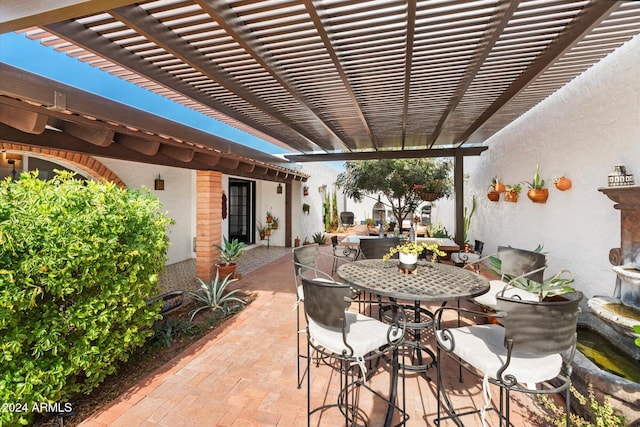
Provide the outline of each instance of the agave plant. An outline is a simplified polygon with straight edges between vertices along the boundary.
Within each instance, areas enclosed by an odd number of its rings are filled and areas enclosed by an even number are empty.
[[[568,270],[562,270],[553,276],[545,279],[541,283],[525,278],[521,278],[517,279],[511,283],[514,286],[528,291],[535,294],[540,295],[543,300],[548,297],[577,292],[574,288],[568,285],[574,282],[574,280],[571,274]],[[563,277],[566,273],[567,277]]]
[[[238,280],[232,279],[228,276],[221,281],[217,272],[215,278],[208,283],[198,277],[200,284],[200,289],[195,292],[189,292],[194,299],[203,304],[190,312],[192,321],[197,312],[207,309],[214,311],[219,310],[223,311],[228,304],[232,302],[236,302],[245,305],[245,301],[235,296],[241,289],[236,289],[229,292],[225,292],[228,285]]]

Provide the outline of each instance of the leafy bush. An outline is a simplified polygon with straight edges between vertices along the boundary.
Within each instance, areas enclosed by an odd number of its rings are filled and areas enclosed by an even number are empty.
[[[167,228],[171,220],[158,212],[160,204],[149,192],[122,189],[111,183],[86,182],[72,179],[71,173],[62,173],[50,181],[37,180],[36,173],[23,173],[18,181],[0,181],[0,402],[19,403],[28,408],[45,403],[64,402],[78,392],[89,392],[116,370],[119,361],[126,361],[130,353],[153,333],[151,327],[159,312],[161,301],[148,307],[146,300],[157,293],[158,272],[164,267],[168,245]],[[27,424],[32,417],[31,413],[1,412],[0,425]]]
[[[576,399],[578,404],[587,410],[590,421],[574,413],[570,413],[570,425],[578,427],[623,427],[626,425],[624,417],[620,415],[616,415],[611,403],[611,396],[605,396],[602,404],[598,401],[595,395],[592,384],[588,384],[588,397],[583,396],[572,384],[570,387],[571,393]],[[558,407],[550,397],[546,395],[537,395],[545,408],[552,414],[544,416],[544,420],[550,425],[558,427],[566,427],[566,413],[563,407]]]

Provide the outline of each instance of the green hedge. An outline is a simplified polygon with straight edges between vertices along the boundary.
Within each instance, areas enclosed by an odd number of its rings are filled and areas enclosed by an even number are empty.
[[[150,326],[158,317],[159,306],[147,307],[146,300],[157,293],[158,272],[164,267],[168,245],[167,230],[172,221],[160,212],[160,204],[149,192],[123,189],[111,183],[86,182],[72,179],[70,174],[62,173],[50,181],[39,180],[36,173],[23,173],[18,181],[5,180],[0,183],[0,402],[4,407],[0,415],[0,425],[28,424],[32,419],[31,408],[47,403],[64,402],[78,392],[89,392],[116,370],[118,361],[125,361],[135,348],[142,345],[152,332]]]

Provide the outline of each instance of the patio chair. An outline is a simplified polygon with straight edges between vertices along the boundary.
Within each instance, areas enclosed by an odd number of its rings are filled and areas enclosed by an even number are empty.
[[[366,259],[381,259],[389,250],[391,248],[399,245],[400,241],[399,237],[385,237],[387,238],[367,239],[360,239],[360,252],[364,257]],[[398,258],[397,253],[392,258]]]
[[[395,314],[388,324],[354,311],[348,311],[353,300],[351,288],[345,284],[309,278],[301,276],[305,298],[304,309],[307,322],[307,333],[309,349],[316,351],[325,361],[327,366],[340,372],[340,391],[335,404],[324,405],[311,409],[311,383],[310,358],[307,359],[307,394],[308,426],[313,413],[335,407],[339,408],[345,418],[345,426],[365,424],[363,415],[357,406],[360,387],[368,390],[392,408],[391,415],[396,409],[402,416],[402,424],[409,418],[404,409],[404,374],[402,378],[403,402],[401,408],[395,404],[398,375],[398,347],[402,345],[406,326],[406,318],[402,309],[392,302]],[[385,397],[368,385],[367,381],[374,372],[367,375],[367,362],[380,361],[381,356],[386,356],[392,365],[391,392],[390,398]]]
[[[501,276],[499,280],[490,280],[490,290],[486,293],[473,299],[474,302],[482,306],[495,310],[497,307],[497,301],[496,297],[500,295],[511,298],[517,298],[529,301],[539,301],[539,295],[513,286],[513,283],[522,278],[526,278],[541,283],[543,282],[543,274],[546,267],[546,256],[542,253],[538,252],[502,246],[499,246],[497,253],[480,259],[474,263],[467,264],[465,268],[470,267],[478,271],[481,263],[490,258],[497,258],[500,262],[499,272]]]
[[[484,242],[475,239],[474,243],[474,247],[472,252],[464,252],[464,250],[457,252],[451,254],[451,259],[456,266],[463,267],[469,263],[474,263],[478,261],[481,257],[483,252]]]
[[[332,274],[336,272],[338,265],[339,261],[351,261],[355,260],[358,255],[358,249],[347,246],[340,246],[338,242],[338,237],[334,235],[331,238],[333,254],[333,259]]]
[[[304,294],[301,279],[301,275],[305,274],[309,274],[316,278],[323,278],[324,280],[333,281],[332,277],[317,268],[317,260],[320,252],[318,243],[299,247],[292,249],[294,269],[294,282],[296,286],[296,293],[297,299],[295,304],[296,316],[297,359],[297,387],[301,388],[302,377],[301,370],[300,359],[305,359],[309,358],[309,354],[303,354],[300,350],[300,334],[306,331],[300,327],[300,315],[299,304],[304,302]]]
[[[567,426],[570,421],[570,384],[571,364],[576,348],[577,332],[577,321],[582,293],[567,294],[566,300],[550,302],[527,301],[498,295],[498,313],[490,314],[453,307],[442,307],[434,313],[434,334],[436,338],[437,364],[437,414],[436,425],[447,419],[454,419],[458,425],[463,425],[458,418],[472,414],[480,414],[484,425],[486,410],[496,411],[500,418],[500,425],[510,426],[510,395],[512,391],[535,394],[564,393]],[[458,413],[448,398],[442,382],[442,358],[445,354],[466,370],[482,380],[485,404],[482,408]],[[451,315],[443,319],[446,312],[492,318],[498,318],[503,325],[492,323],[448,328],[445,323],[458,325]],[[491,403],[490,383],[500,388],[498,406]],[[442,417],[442,403],[449,414]]]
[[[340,213],[340,221],[344,227],[350,227],[354,225],[354,221],[355,217],[353,212],[344,211]]]

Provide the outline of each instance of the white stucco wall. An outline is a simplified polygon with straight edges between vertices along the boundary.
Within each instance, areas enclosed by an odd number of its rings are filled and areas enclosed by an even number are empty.
[[[637,184],[640,179],[640,35],[636,37],[487,141],[489,149],[479,157],[465,159],[465,172],[471,176],[466,186],[465,206],[473,193],[478,196],[478,208],[470,229],[471,237],[485,241],[485,255],[493,252],[499,244],[532,249],[538,244],[544,244],[549,266],[546,276],[563,269],[571,270],[576,280],[575,285],[587,295],[611,295],[615,278],[608,260],[609,249],[620,245],[620,217],[612,202],[597,189],[607,185],[607,175],[613,171],[614,165],[625,165],[628,172],[634,174]],[[549,201],[545,204],[534,204],[527,198],[525,185],[519,203],[490,202],[485,194],[492,177],[497,175],[506,183],[515,183],[532,179],[537,163],[549,187]],[[564,174],[573,181],[573,188],[562,193],[553,186],[552,178]]]
[[[162,202],[162,209],[176,222],[169,230],[170,244],[167,255],[167,265],[195,257],[193,250],[193,239],[195,235],[195,172],[190,170],[177,168],[144,164],[106,158],[97,159],[115,172],[129,188],[140,188],[145,187]],[[154,191],[154,180],[160,174],[165,183],[165,191]]]

